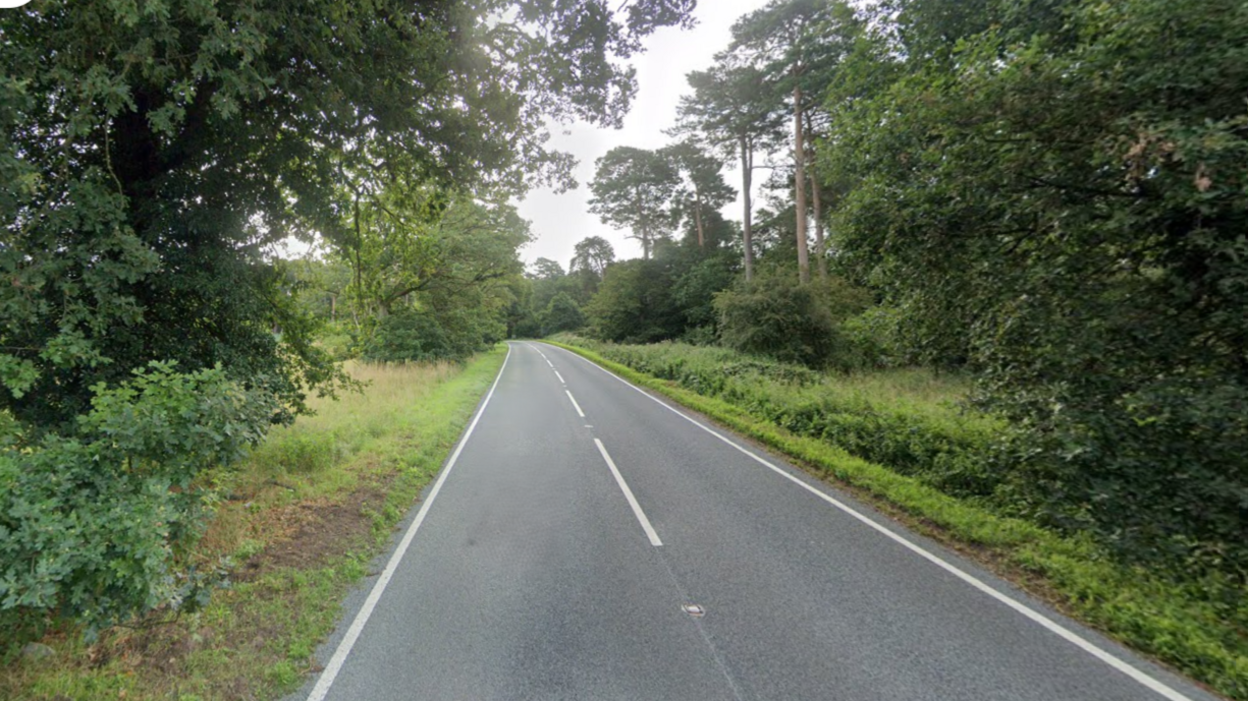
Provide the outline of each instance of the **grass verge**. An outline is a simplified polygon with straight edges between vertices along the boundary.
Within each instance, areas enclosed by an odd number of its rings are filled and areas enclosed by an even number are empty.
[[[367,567],[423,488],[438,471],[501,365],[506,350],[500,348],[460,366],[450,364],[352,367],[352,375],[370,383],[365,392],[313,403],[318,413],[272,433],[241,468],[217,476],[223,497],[211,526],[197,548],[198,559],[207,565],[227,555],[233,560],[232,585],[216,592],[203,610],[167,621],[155,617],[133,628],[115,628],[88,646],[76,630],[57,630],[42,641],[47,657],[15,656],[0,665],[0,698],[24,701],[110,699],[203,701],[276,698],[297,688],[306,675],[319,669],[312,653],[340,615],[340,603],[349,587],[367,574]]]
[[[638,385],[647,387],[793,458],[796,463],[822,477],[831,478],[906,521],[912,527],[959,549],[1030,591],[1045,598],[1074,617],[1184,673],[1214,691],[1238,701],[1248,701],[1248,639],[1235,621],[1243,619],[1243,591],[1209,591],[1210,582],[1176,582],[1111,560],[1090,541],[1061,536],[1023,520],[1005,517],[941,492],[919,480],[855,456],[828,442],[795,434],[722,399],[708,397],[605,358],[590,350],[561,341],[546,341],[572,351]]]

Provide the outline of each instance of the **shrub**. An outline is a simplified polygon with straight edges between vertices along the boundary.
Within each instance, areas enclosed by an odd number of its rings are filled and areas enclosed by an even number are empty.
[[[40,624],[62,616],[85,622],[88,632],[162,605],[183,606],[200,603],[211,579],[182,559],[200,533],[212,490],[200,479],[205,470],[232,463],[262,438],[277,407],[270,396],[246,390],[227,379],[221,367],[180,375],[171,363],[154,363],[135,372],[132,380],[112,389],[96,384],[90,412],[79,419],[80,431],[74,436],[46,435],[34,444],[0,450],[0,628],[30,632]]]
[[[799,363],[812,367],[829,366],[844,369],[852,367],[853,355],[838,326],[845,318],[861,312],[869,303],[869,297],[864,291],[850,286],[838,277],[802,285],[788,275],[774,273],[760,276],[751,282],[743,281],[716,296],[715,307],[719,315],[721,342],[727,347],[741,352],[767,356],[785,362]]]
[[[361,354],[363,359],[372,362],[395,362],[436,360],[454,357],[450,342],[442,327],[432,315],[411,309],[404,309],[382,319],[372,338],[365,343]]]

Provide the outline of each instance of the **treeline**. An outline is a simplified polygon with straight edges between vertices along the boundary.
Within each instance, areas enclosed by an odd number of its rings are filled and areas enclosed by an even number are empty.
[[[358,359],[370,362],[413,362],[465,359],[507,337],[506,314],[524,287],[519,249],[531,240],[528,223],[509,204],[483,201],[464,195],[451,197],[433,190],[412,203],[391,202],[383,192],[380,200],[363,200],[352,206],[346,225],[353,235],[339,241],[323,239],[305,255],[278,264],[302,313],[319,322],[318,345],[337,359]]]
[[[196,561],[194,546],[230,466],[273,425],[305,413],[308,393],[332,393],[350,382],[318,339],[321,323],[306,302],[322,286],[329,319],[344,323],[349,345],[377,359],[460,353],[504,335],[505,286],[519,281],[516,250],[529,234],[505,202],[537,183],[569,184],[572,158],[546,148],[548,125],[577,119],[617,126],[636,88],[627,60],[657,27],[688,25],[694,0],[576,0],[551,4],[540,0],[379,0],[363,4],[338,0],[176,3],[47,0],[0,13],[0,526],[0,640],[15,645],[53,624],[81,623],[88,632],[154,609],[186,611],[201,601],[223,572],[224,563]],[[279,261],[280,243],[292,237],[325,244],[320,262],[302,266]]]
[[[993,453],[997,504],[1066,532],[1086,532],[1127,560],[1180,573],[1224,578],[1237,600],[1248,575],[1248,231],[1248,5],[1231,0],[1198,3],[1169,0],[887,0],[865,8],[824,0],[776,0],[734,24],[732,40],[709,69],[689,74],[690,93],[680,101],[674,146],[656,151],[619,147],[599,160],[591,209],[643,242],[643,258],[607,266],[597,293],[581,299],[588,334],[633,343],[682,338],[838,369],[917,363],[969,373],[978,380],[978,406],[1007,419],[1011,427]],[[745,203],[740,224],[716,221],[714,211],[732,196],[718,173],[729,161],[738,166]],[[756,169],[769,168],[761,210],[750,199]]]

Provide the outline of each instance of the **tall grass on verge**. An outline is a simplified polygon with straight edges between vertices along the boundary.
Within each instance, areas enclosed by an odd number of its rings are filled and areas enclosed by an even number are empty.
[[[499,369],[506,350],[500,347],[465,364],[355,365],[348,368],[353,376],[368,383],[362,393],[311,402],[317,413],[271,433],[240,468],[214,475],[221,495],[212,524],[193,554],[204,563],[232,559],[231,586],[217,591],[201,611],[176,617],[156,616],[135,626],[107,631],[97,643],[88,646],[74,630],[55,631],[42,641],[53,654],[39,659],[14,653],[0,662],[0,698],[27,701],[110,698],[196,701],[277,698],[295,689],[318,664],[312,655],[339,616],[341,600],[350,586],[367,574],[369,565],[420,492],[440,468]]]
[[[886,465],[900,473],[912,475],[945,492],[966,497],[988,497],[998,488],[999,480],[989,467],[988,452],[1005,425],[992,417],[963,408],[971,385],[961,377],[918,369],[900,369],[850,375],[817,372],[803,366],[767,360],[721,348],[671,343],[644,345],[603,344],[568,334],[554,338],[593,351],[601,356],[705,396],[718,398],[796,434],[832,442],[853,455]]]
[[[686,386],[674,369],[691,367],[685,348],[675,344],[625,347],[591,342],[562,334],[550,342],[575,352],[641,386],[647,387],[784,453],[812,471],[850,486],[866,497],[903,512],[913,528],[955,545],[970,546],[969,553],[1001,574],[1057,604],[1068,613],[1136,649],[1187,674],[1233,700],[1248,701],[1248,608],[1241,588],[1214,577],[1177,580],[1140,567],[1121,564],[1087,537],[1059,535],[1030,522],[991,511],[982,500],[961,498],[939,490],[921,476],[905,474],[890,464],[868,461],[821,435],[801,435],[778,424],[753,404],[738,400],[765,392],[766,382],[745,393],[720,392],[718,396]],[[889,380],[858,378],[836,388],[839,378],[802,378],[833,393],[882,384],[899,386]],[[732,377],[728,363],[759,362],[719,349],[696,361],[725,360],[724,376]],[[891,394],[903,404],[912,399],[911,406],[939,410],[943,390],[927,394],[936,404],[906,396],[904,391]],[[920,433],[924,424],[916,422],[908,430]],[[662,376],[643,371],[641,367],[658,368]],[[786,369],[769,368],[761,373],[791,372]],[[873,396],[877,405],[883,402],[882,395]],[[704,377],[700,371],[688,377]]]

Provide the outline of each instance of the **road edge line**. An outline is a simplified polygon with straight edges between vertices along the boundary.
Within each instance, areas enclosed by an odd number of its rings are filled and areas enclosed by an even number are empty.
[[[1171,701],[1196,701],[1193,698],[1139,669],[1038,610],[999,591],[978,578],[867,516],[753,452],[634,384],[587,358],[566,349],[560,349],[605,373],[688,421],[757,462],[805,489],[835,507],[936,565],[969,585],[1003,604],[1148,689]]]
[[[472,420],[411,524],[364,602],[309,695],[306,701],[323,701],[370,617],[419,528],[489,403],[506,367],[512,348],[508,343],[508,350],[498,374]]]

